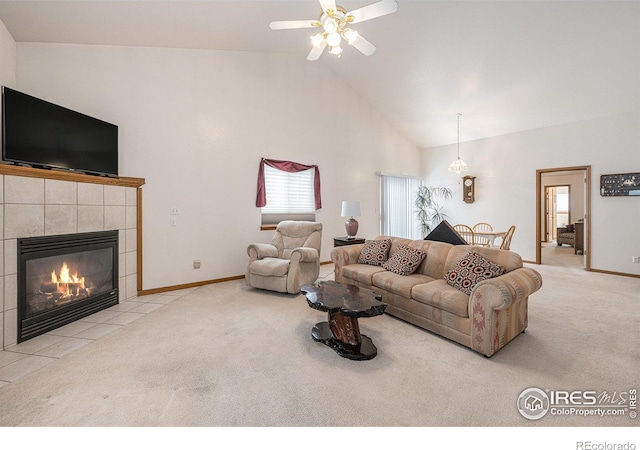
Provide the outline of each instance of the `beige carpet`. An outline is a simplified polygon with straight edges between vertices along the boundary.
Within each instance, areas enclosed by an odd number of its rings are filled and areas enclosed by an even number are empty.
[[[459,345],[387,315],[360,320],[361,330],[378,346],[378,356],[370,361],[352,361],[339,357],[334,351],[310,338],[312,325],[327,318],[324,313],[309,308],[303,296],[282,295],[247,288],[242,280],[204,286],[130,324],[0,389],[0,425],[9,426],[448,426],[591,426],[638,427],[640,419],[617,417],[546,416],[536,422],[522,418],[516,407],[517,398],[525,388],[619,392],[640,388],[639,364],[640,358],[640,279],[585,272],[579,268],[531,266],[542,273],[545,285],[530,298],[529,329],[490,359]]]

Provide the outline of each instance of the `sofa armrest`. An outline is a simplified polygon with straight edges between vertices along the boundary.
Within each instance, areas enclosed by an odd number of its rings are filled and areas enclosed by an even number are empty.
[[[542,276],[536,271],[526,267],[521,267],[499,277],[483,281],[474,288],[470,296],[469,305],[469,315],[472,321],[471,334],[471,348],[487,356],[492,355],[524,330],[528,324],[528,296],[540,289],[542,285]]]
[[[486,280],[479,283],[471,293],[469,305],[469,313],[471,318],[471,310],[472,304],[476,299],[486,307],[495,310],[499,310],[507,308],[513,304],[527,297],[541,288],[542,284],[542,276],[536,271],[526,267],[521,267],[498,277]]]
[[[340,282],[341,276],[341,270],[344,266],[357,263],[360,254],[365,244],[351,244],[353,245],[348,245],[336,247],[332,250],[330,255],[331,259],[334,264],[335,274],[335,280]]]
[[[247,253],[250,258],[250,261],[253,261],[267,257],[278,257],[278,249],[271,244],[256,243],[254,244],[250,244],[247,248]]]
[[[313,262],[319,260],[319,255],[318,251],[314,248],[308,247],[297,247],[292,250],[290,258],[292,261],[295,260],[302,262]]]

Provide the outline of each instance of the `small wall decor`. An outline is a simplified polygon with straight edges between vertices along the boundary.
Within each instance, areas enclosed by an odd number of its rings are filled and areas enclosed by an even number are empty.
[[[601,196],[640,196],[640,173],[628,173],[624,174],[611,174],[601,175],[600,180],[600,192]]]
[[[475,178],[477,177],[471,176],[466,176],[462,178],[463,180],[463,201],[467,203],[473,203],[475,200]]]

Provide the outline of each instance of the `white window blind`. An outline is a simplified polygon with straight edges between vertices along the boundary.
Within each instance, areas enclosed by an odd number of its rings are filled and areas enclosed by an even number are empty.
[[[423,183],[419,178],[385,175],[380,175],[381,187],[381,233],[386,235],[416,239],[422,239],[419,222],[415,210],[415,197],[418,187]]]
[[[264,170],[266,201],[266,205],[261,208],[263,225],[277,223],[281,220],[315,220],[314,181],[314,169],[297,172],[287,172],[265,165]]]

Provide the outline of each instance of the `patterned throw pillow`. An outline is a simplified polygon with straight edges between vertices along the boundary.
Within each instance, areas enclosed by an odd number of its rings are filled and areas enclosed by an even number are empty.
[[[400,244],[397,249],[393,252],[389,258],[382,266],[384,269],[400,275],[409,275],[416,271],[416,270],[427,254],[420,250],[408,246],[404,244]]]
[[[389,252],[391,245],[391,239],[383,239],[381,240],[366,240],[358,259],[358,263],[378,266],[382,266],[383,263],[387,261]]]
[[[484,257],[475,252],[469,252],[466,256],[453,265],[444,277],[447,283],[465,293],[470,295],[473,288],[480,282],[484,280],[499,276],[505,273],[505,269],[499,265],[493,263]]]

